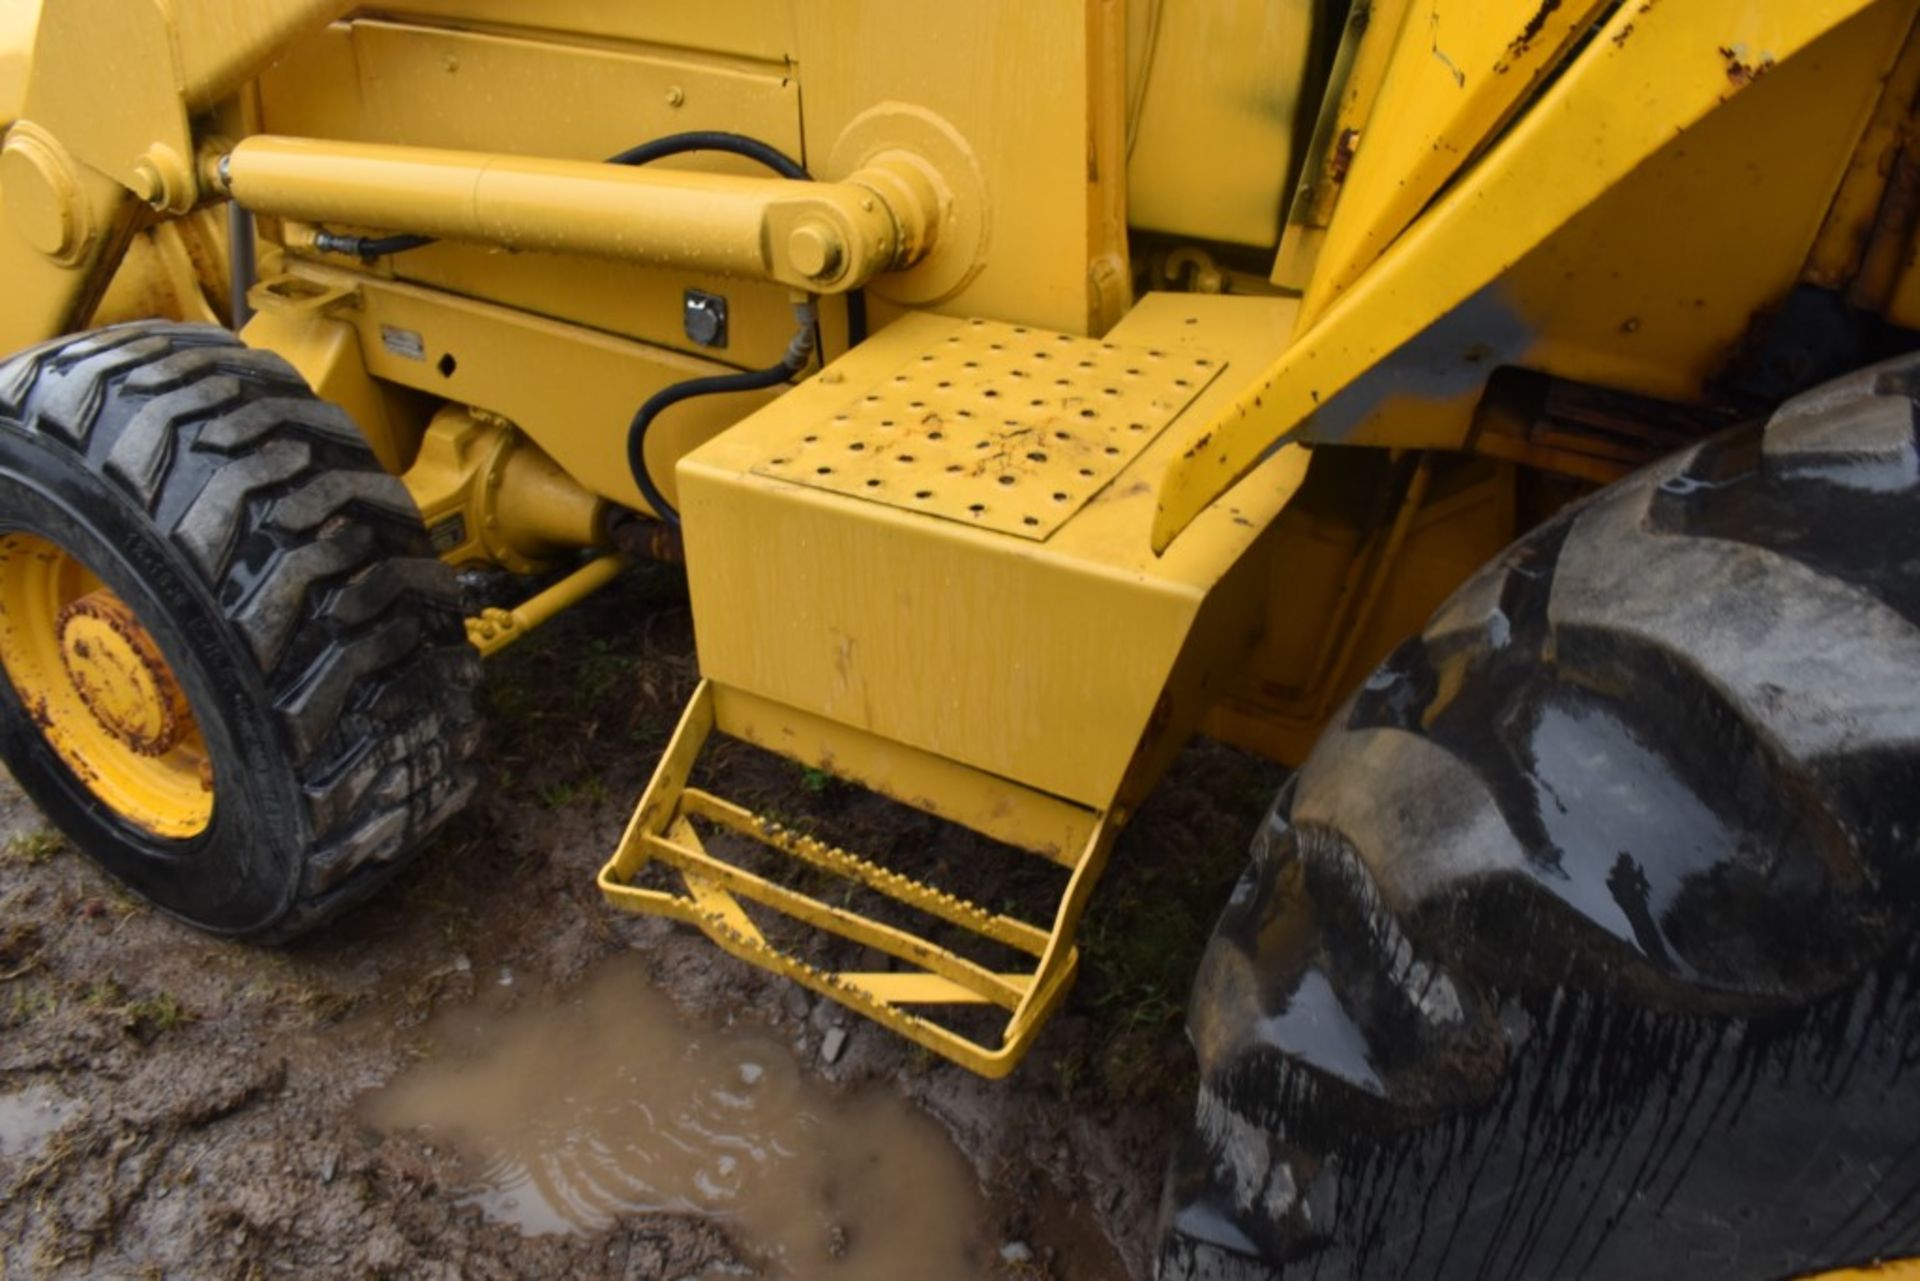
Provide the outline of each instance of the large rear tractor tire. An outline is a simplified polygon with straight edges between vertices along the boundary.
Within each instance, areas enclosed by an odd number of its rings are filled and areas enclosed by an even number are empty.
[[[348,417],[314,396],[288,364],[211,327],[138,322],[38,347],[0,367],[0,758],[51,821],[80,849],[148,901],[206,930],[263,941],[287,938],[364,895],[412,854],[470,795],[478,658],[465,642],[453,575],[431,555],[417,510],[401,483],[381,469]]]
[[[1920,361],[1909,357],[1805,394],[1762,424],[1710,440],[1619,483],[1530,534],[1468,583],[1354,695],[1276,804],[1201,966],[1189,1018],[1203,1079],[1195,1118],[1169,1173],[1161,1277],[1771,1278],[1920,1251],[1920,551],[1920,459],[1914,423]]]

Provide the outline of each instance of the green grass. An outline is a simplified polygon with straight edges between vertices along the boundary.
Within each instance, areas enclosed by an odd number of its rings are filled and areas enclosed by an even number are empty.
[[[4,855],[8,861],[31,867],[45,864],[65,846],[64,839],[55,831],[49,828],[41,828],[30,831],[18,833],[8,839],[4,847]]]
[[[611,799],[611,792],[605,781],[595,775],[582,779],[561,780],[541,788],[538,793],[541,803],[549,809],[558,810],[577,804],[594,804],[603,803]]]
[[[1083,1003],[1102,1030],[1083,1061],[1063,1065],[1062,1092],[1090,1091],[1112,1098],[1141,1098],[1171,1085],[1168,1078],[1186,1063],[1182,1027],[1194,974],[1231,886],[1246,860],[1245,848],[1223,842],[1181,852],[1185,857],[1157,862],[1119,857],[1081,925]]]
[[[58,994],[47,986],[31,982],[14,989],[6,1000],[4,1020],[0,1020],[0,1025],[8,1028],[19,1027],[56,1013],[59,1007]]]
[[[193,1016],[172,993],[163,992],[156,995],[133,1000],[122,1007],[125,1015],[146,1040],[174,1030],[192,1020]]]
[[[611,695],[632,677],[638,662],[638,656],[624,643],[601,637],[588,642],[586,654],[577,659],[570,698],[574,711],[580,715],[595,714],[605,709]]]
[[[106,979],[95,982],[86,988],[81,997],[81,1006],[112,1018],[143,1042],[150,1042],[158,1036],[176,1030],[194,1017],[176,996],[166,991],[137,997],[131,996],[116,980]]]

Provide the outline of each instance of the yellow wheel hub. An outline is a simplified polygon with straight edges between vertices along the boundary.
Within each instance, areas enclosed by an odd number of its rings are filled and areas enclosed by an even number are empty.
[[[180,743],[194,723],[184,695],[151,639],[124,603],[103,588],[66,605],[57,619],[63,660],[70,682],[101,727],[127,748],[143,756],[161,757]]]
[[[203,831],[213,815],[213,774],[206,746],[184,693],[155,642],[130,609],[80,561],[55,544],[35,535],[16,533],[0,536],[0,660],[24,707],[62,762],[101,800],[128,821],[157,836],[181,840]]]

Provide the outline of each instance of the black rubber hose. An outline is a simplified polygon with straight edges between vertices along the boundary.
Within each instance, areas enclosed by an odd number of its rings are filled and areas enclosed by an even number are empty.
[[[415,234],[403,234],[380,237],[368,237],[340,235],[321,230],[314,235],[314,246],[321,251],[358,257],[365,261],[422,247],[435,243],[435,237]]]
[[[676,529],[680,526],[680,515],[656,484],[645,461],[645,445],[649,427],[661,412],[682,401],[703,395],[760,390],[781,384],[800,372],[810,362],[815,340],[816,309],[812,301],[796,306],[798,325],[782,361],[761,370],[697,378],[670,385],[647,399],[631,419],[627,437],[627,456],[633,479],[655,514],[663,522]]]
[[[750,159],[789,179],[811,180],[811,176],[801,164],[769,144],[746,135],[724,131],[698,130],[673,134],[634,146],[609,158],[607,163],[635,166],[694,151],[723,151]]]

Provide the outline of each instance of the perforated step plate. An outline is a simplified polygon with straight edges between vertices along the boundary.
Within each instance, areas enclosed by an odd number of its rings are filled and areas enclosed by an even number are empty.
[[[1129,464],[1220,371],[1224,362],[1217,356],[1122,345],[975,319],[869,387],[859,388],[837,411],[818,421],[800,421],[773,439],[754,473],[1036,540],[1046,539]]]

